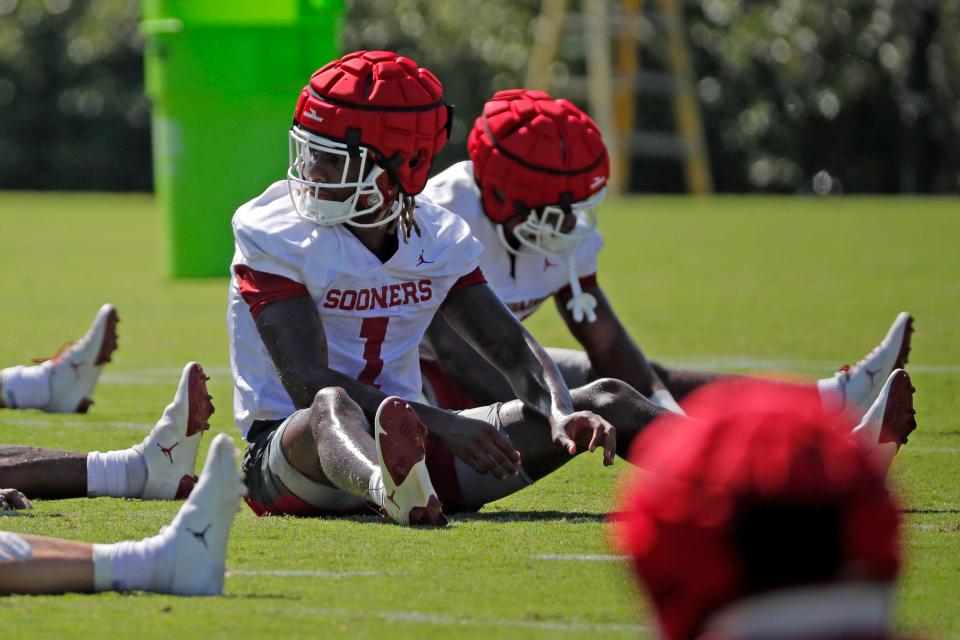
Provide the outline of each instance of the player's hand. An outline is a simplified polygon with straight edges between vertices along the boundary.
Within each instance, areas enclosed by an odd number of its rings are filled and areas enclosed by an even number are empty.
[[[487,422],[455,415],[451,415],[452,420],[445,431],[441,436],[445,444],[453,454],[462,460],[480,474],[490,473],[500,479],[520,473],[520,454],[500,432]]]
[[[603,463],[608,466],[613,464],[616,451],[616,434],[615,429],[610,423],[600,416],[590,411],[577,411],[566,416],[552,425],[552,433],[553,441],[566,449],[571,456],[577,452],[577,442],[589,442],[586,446],[589,452],[593,452],[598,446],[603,448],[604,452]]]
[[[16,510],[21,509],[32,509],[32,505],[24,495],[15,489],[0,489],[0,511]]]

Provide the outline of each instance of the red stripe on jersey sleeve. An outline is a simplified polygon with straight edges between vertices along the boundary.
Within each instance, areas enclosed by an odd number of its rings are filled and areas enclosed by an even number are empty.
[[[291,298],[310,295],[305,285],[283,276],[254,270],[245,265],[237,265],[234,270],[241,295],[248,305],[252,316],[254,320],[264,308],[269,304]]]
[[[580,288],[584,290],[596,286],[598,282],[596,273],[594,273],[580,278],[579,279]],[[569,284],[557,290],[554,294],[561,302],[565,302],[572,297],[572,289]]]
[[[487,281],[479,266],[474,270],[458,279],[451,288],[446,297],[441,305],[441,310],[452,295],[461,290],[468,287],[481,284],[485,284]]]

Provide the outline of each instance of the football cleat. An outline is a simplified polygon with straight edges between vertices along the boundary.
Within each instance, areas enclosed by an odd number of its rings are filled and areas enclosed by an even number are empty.
[[[192,361],[184,367],[174,399],[166,408],[160,419],[144,440],[133,448],[143,456],[147,470],[147,478],[142,499],[184,499],[189,495],[198,478],[194,475],[197,455],[202,433],[209,428],[209,417],[215,411],[205,384],[208,378],[199,364]]]
[[[877,464],[885,471],[889,468],[893,458],[901,446],[906,444],[908,437],[917,427],[913,405],[913,387],[908,373],[902,369],[896,369],[890,375],[872,406],[868,409],[859,425],[852,431],[861,441]]]
[[[229,531],[235,516],[240,509],[240,500],[246,492],[237,467],[237,450],[229,436],[221,433],[213,439],[200,478],[190,496],[169,525],[161,531],[161,536],[172,539],[174,550],[170,571],[164,571],[160,584],[155,584],[152,590],[182,595],[222,595],[225,575],[225,560]]]
[[[392,396],[385,399],[378,408],[375,418],[375,437],[377,453],[384,484],[384,508],[389,516],[401,524],[417,526],[443,526],[448,523],[442,511],[442,505],[433,488],[425,462],[427,430],[408,403],[398,397]]]
[[[830,415],[845,411],[860,419],[877,398],[884,383],[895,369],[902,369],[906,364],[909,356],[911,336],[913,332],[913,318],[908,312],[900,312],[884,338],[873,350],[852,367],[846,365],[840,369],[834,377],[819,382],[824,400],[824,408]]]
[[[44,364],[49,370],[50,400],[43,410],[55,413],[85,413],[93,403],[92,396],[94,388],[105,364],[111,361],[111,355],[117,348],[117,340],[116,327],[119,320],[115,307],[111,304],[104,304],[99,311],[90,328],[84,337]]]

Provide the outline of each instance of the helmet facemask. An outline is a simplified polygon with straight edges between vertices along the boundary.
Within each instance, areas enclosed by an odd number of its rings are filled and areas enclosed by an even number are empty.
[[[311,133],[296,125],[291,128],[289,135],[289,165],[287,175],[291,200],[297,213],[304,218],[320,225],[332,226],[344,223],[359,227],[375,227],[389,223],[400,214],[400,207],[395,205],[387,216],[370,223],[357,222],[357,218],[377,212],[383,206],[385,195],[376,181],[385,171],[375,160],[370,148],[363,146],[351,147],[344,143]],[[318,182],[310,177],[309,168],[316,162],[317,154],[325,154],[332,167],[342,166],[338,182]],[[326,190],[353,189],[353,193],[341,201],[323,197]]]
[[[503,224],[497,225],[499,238],[506,248],[513,254],[536,253],[552,257],[564,257],[570,254],[588,238],[597,227],[596,208],[606,195],[606,189],[602,189],[585,200],[571,204],[567,207],[552,205],[530,210],[526,219],[513,227],[512,235],[521,248],[515,248],[506,238]],[[562,228],[568,212],[574,214],[576,221],[575,226],[566,232]]]

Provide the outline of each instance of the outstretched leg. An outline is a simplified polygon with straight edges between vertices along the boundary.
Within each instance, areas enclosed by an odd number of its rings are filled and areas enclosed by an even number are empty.
[[[85,413],[93,403],[93,391],[104,366],[108,363],[117,347],[116,327],[119,320],[116,310],[111,304],[104,304],[85,336],[52,358],[35,366],[19,366],[0,370],[0,408],[38,409],[55,413]]]
[[[520,451],[524,475],[500,480],[489,474],[479,474],[460,460],[453,461],[463,509],[476,509],[486,503],[509,495],[550,474],[572,459],[564,448],[552,442],[549,425],[542,415],[526,407],[518,399],[507,403],[465,411],[464,415],[493,422],[507,435],[514,446]],[[575,409],[593,411],[608,420],[617,430],[617,454],[625,458],[635,437],[658,416],[668,411],[652,403],[627,384],[615,379],[604,378],[572,390],[571,395]],[[587,451],[588,442],[576,442],[579,452]]]
[[[202,432],[209,428],[209,418],[214,409],[206,387],[207,377],[198,363],[188,363],[183,369],[174,399],[166,408],[159,421],[142,442],[129,448],[116,451],[81,453],[29,447],[0,445],[0,487],[14,487],[31,498],[56,499],[84,497],[135,497],[147,499],[164,499],[185,498],[195,482],[194,470]]]
[[[230,526],[239,507],[239,499],[244,491],[236,469],[236,449],[227,435],[221,433],[212,442],[203,471],[195,489],[169,525],[157,535],[137,542],[127,541],[107,545],[89,544],[43,537],[0,532],[0,593],[43,594],[47,593],[142,590],[183,595],[210,595],[223,593],[224,563]]]
[[[386,398],[377,412],[375,434],[362,410],[342,388],[333,387],[320,390],[309,409],[296,412],[273,431],[261,435],[250,447],[244,462],[245,480],[250,492],[248,502],[258,515],[283,514],[310,516],[347,514],[367,511],[371,505],[384,509],[390,517],[403,524],[441,525],[446,523],[425,467],[426,430],[408,404],[397,397]]]

